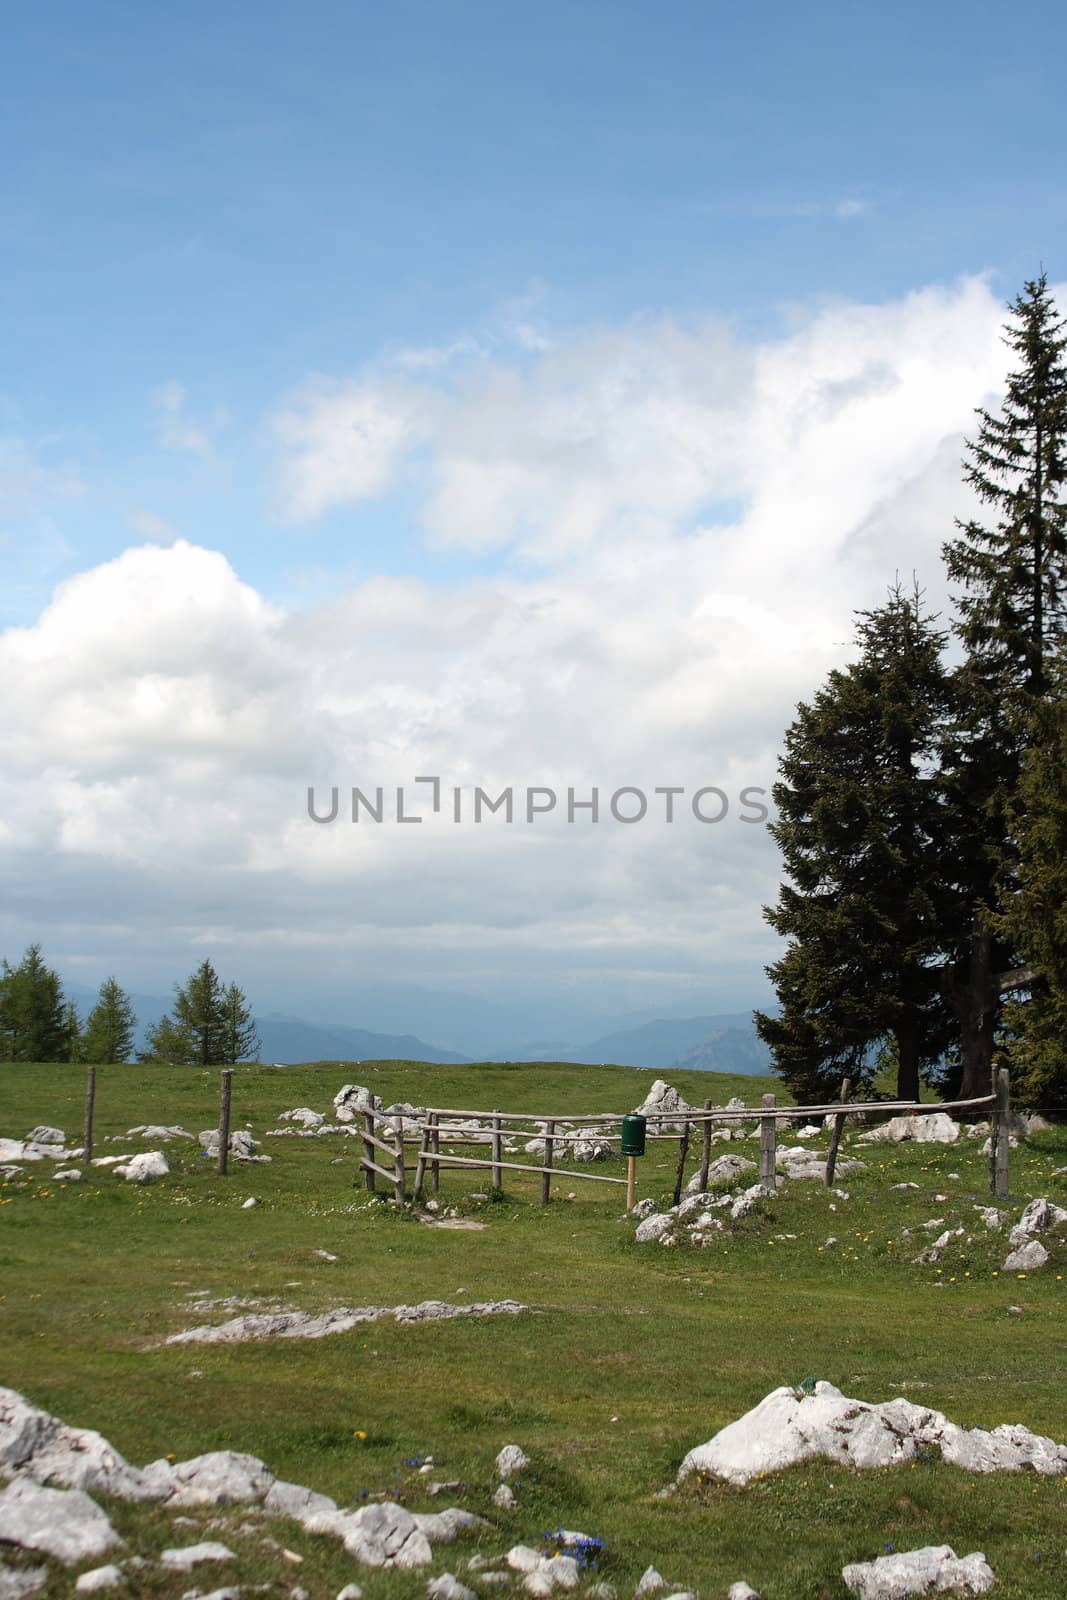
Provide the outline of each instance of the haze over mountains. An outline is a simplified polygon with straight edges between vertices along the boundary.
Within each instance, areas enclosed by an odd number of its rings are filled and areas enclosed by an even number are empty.
[[[560,1008],[550,1020],[557,1026],[548,1028],[538,1007],[484,1002],[465,994],[440,993],[399,985],[392,991],[352,992],[349,1004],[361,1023],[317,1021],[273,1011],[256,1013],[263,1061],[410,1059],[449,1064],[475,1060],[557,1060],[596,1064],[606,1062],[643,1067],[757,1073],[769,1071],[769,1054],[755,1032],[750,1010],[694,1015],[656,1015],[649,1011],[582,1018],[580,1007]],[[143,1047],[147,1030],[172,1008],[169,997],[134,992],[130,995],[137,1017],[137,1048]],[[94,989],[72,980],[64,985],[84,1018],[96,998]]]

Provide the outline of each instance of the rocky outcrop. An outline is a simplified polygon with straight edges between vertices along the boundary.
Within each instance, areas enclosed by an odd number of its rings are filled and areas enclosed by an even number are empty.
[[[1046,1477],[1067,1475],[1067,1447],[1018,1425],[1002,1425],[991,1430],[961,1428],[940,1413],[900,1398],[876,1405],[845,1397],[834,1385],[820,1381],[811,1395],[800,1395],[791,1388],[776,1389],[746,1415],[723,1428],[709,1442],[689,1452],[679,1470],[679,1481],[694,1473],[704,1473],[740,1485],[756,1476],[820,1457],[861,1469],[889,1466],[912,1460],[919,1449],[938,1448],[944,1461],[975,1473],[1032,1470]]]
[[[164,1344],[200,1344],[240,1342],[273,1338],[314,1339],[346,1332],[359,1325],[389,1319],[405,1324],[448,1320],[454,1318],[518,1314],[529,1309],[517,1301],[505,1300],[456,1305],[439,1301],[428,1301],[409,1306],[385,1307],[342,1307],[318,1314],[293,1311],[255,1313],[235,1318],[221,1324],[199,1326],[168,1336]]]
[[[959,1559],[948,1545],[886,1555],[866,1563],[853,1563],[843,1568],[842,1577],[848,1589],[862,1600],[907,1600],[912,1597],[933,1592],[963,1596],[976,1596],[986,1593],[994,1584],[995,1574],[980,1551]]]
[[[900,1142],[908,1140],[920,1143],[952,1143],[957,1141],[960,1135],[960,1126],[945,1112],[933,1112],[921,1114],[895,1116],[885,1123],[859,1136],[859,1142]]]

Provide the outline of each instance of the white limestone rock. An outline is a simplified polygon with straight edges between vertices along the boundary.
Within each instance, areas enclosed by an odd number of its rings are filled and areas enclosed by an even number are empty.
[[[635,1233],[635,1239],[638,1244],[658,1242],[668,1233],[674,1222],[674,1217],[669,1213],[655,1213],[641,1221]]]
[[[536,1570],[541,1563],[543,1558],[540,1552],[530,1547],[522,1545],[516,1545],[507,1552],[505,1559],[506,1563],[514,1572],[530,1573]]]
[[[34,1145],[64,1146],[66,1142],[65,1130],[47,1125],[37,1125],[26,1137],[26,1143]]]
[[[275,1481],[274,1476],[261,1460],[251,1455],[232,1451],[208,1452],[184,1462],[156,1461],[145,1467],[143,1477],[167,1507],[184,1509],[202,1506],[215,1506],[262,1501]]]
[[[496,1457],[495,1466],[498,1477],[502,1482],[506,1482],[528,1468],[530,1464],[529,1457],[522,1448],[514,1444],[506,1444],[500,1451]]]
[[[325,1117],[321,1114],[308,1107],[297,1107],[280,1114],[278,1121],[297,1123],[301,1128],[312,1129],[317,1129],[325,1123]]]
[[[83,1174],[80,1169],[71,1167],[58,1170],[53,1173],[53,1180],[57,1182],[78,1182],[83,1181]]]
[[[121,1567],[114,1564],[109,1564],[81,1573],[75,1583],[75,1591],[79,1593],[86,1592],[93,1592],[114,1587],[126,1580]]]
[[[25,1600],[44,1586],[48,1576],[47,1568],[41,1567],[27,1568],[29,1567],[10,1568],[0,1559],[0,1600]]]
[[[368,1111],[379,1112],[382,1108],[382,1101],[365,1086],[349,1084],[342,1087],[334,1098],[333,1103],[337,1120],[341,1122],[352,1122],[358,1114]]]
[[[391,1318],[402,1324],[442,1321],[454,1318],[520,1314],[529,1309],[523,1303],[506,1300],[455,1305],[439,1301],[428,1301],[410,1306],[339,1307],[331,1311],[317,1314],[293,1311],[255,1313],[238,1317],[217,1325],[202,1325],[168,1336],[164,1344],[206,1343],[227,1343],[272,1338],[314,1339],[347,1332],[359,1325]]]
[[[6,1163],[24,1161],[36,1161],[44,1158],[44,1153],[40,1148],[29,1145],[26,1142],[7,1138],[0,1138],[0,1163]]]
[[[492,1502],[499,1510],[512,1510],[516,1503],[514,1492],[507,1483],[500,1483],[495,1490],[492,1497]]]
[[[663,1577],[654,1566],[650,1565],[644,1572],[635,1589],[635,1600],[640,1600],[641,1597],[667,1590],[669,1586]]]
[[[641,1222],[656,1212],[656,1203],[650,1196],[637,1201],[629,1215]]]
[[[206,1541],[185,1547],[166,1548],[160,1555],[160,1563],[166,1570],[185,1572],[191,1571],[194,1567],[207,1562],[221,1562],[235,1559],[233,1552],[221,1542]]]
[[[271,1158],[266,1156],[257,1156],[253,1153],[259,1148],[260,1144],[246,1129],[238,1129],[230,1132],[228,1139],[228,1151],[235,1159],[252,1162],[269,1162]],[[217,1158],[219,1153],[219,1128],[202,1130],[198,1135],[198,1143],[207,1156]]]
[[[884,1124],[859,1136],[859,1143],[911,1141],[921,1143],[955,1143],[961,1134],[959,1124],[945,1112],[894,1116]]]
[[[130,1182],[146,1183],[170,1173],[169,1164],[161,1151],[148,1151],[136,1155],[128,1162],[114,1167],[114,1174]]]
[[[336,1600],[363,1600],[363,1592],[361,1587],[356,1583],[352,1582],[344,1586],[340,1592],[336,1595]]]
[[[33,1406],[14,1390],[0,1387],[0,1469],[9,1474],[18,1473],[44,1486],[103,1492],[128,1501],[153,1498],[142,1474],[128,1463],[98,1432],[68,1427],[46,1412]]]
[[[428,1600],[478,1600],[476,1593],[460,1582],[454,1574],[446,1572],[428,1580],[426,1591]]]
[[[299,1485],[275,1479],[268,1489],[262,1503],[265,1510],[273,1514],[286,1516],[303,1523],[313,1517],[335,1513],[339,1508],[330,1497],[315,1492]]]
[[[953,1240],[964,1236],[964,1230],[961,1226],[955,1229],[946,1230],[928,1247],[921,1252],[914,1258],[913,1263],[918,1265],[935,1264],[940,1258],[940,1254]]]
[[[1009,1253],[1003,1264],[1003,1270],[1014,1271],[1025,1271],[1038,1270],[1049,1261],[1049,1252],[1037,1239],[1030,1239]]]
[[[69,1565],[102,1556],[122,1542],[106,1515],[84,1491],[45,1488],[30,1478],[18,1477],[0,1492],[0,1541],[51,1556]]]
[[[740,1580],[732,1584],[728,1592],[727,1600],[761,1600],[760,1594],[745,1581]]]
[[[674,1114],[674,1120],[659,1120],[656,1126],[661,1130],[681,1129],[684,1124],[684,1116],[679,1120],[676,1114],[692,1111],[692,1107],[683,1099],[678,1090],[669,1085],[665,1080],[657,1079],[653,1084],[645,1100],[636,1110],[636,1114],[658,1119],[671,1118]]]
[[[177,1139],[193,1140],[194,1135],[179,1125],[151,1125],[138,1125],[128,1130],[125,1137],[139,1137],[156,1142],[167,1142]]]
[[[758,1167],[756,1163],[735,1154],[724,1154],[710,1163],[707,1176],[709,1184],[738,1180],[747,1173],[757,1171]],[[687,1194],[695,1194],[700,1192],[699,1171],[690,1180],[686,1187]]]
[[[1022,1214],[1015,1230],[1025,1235],[1041,1233],[1060,1226],[1067,1222],[1067,1210],[1055,1204],[1046,1198],[1038,1198],[1029,1203]]]
[[[980,1551],[959,1559],[948,1545],[886,1555],[866,1563],[853,1563],[843,1568],[842,1577],[847,1587],[862,1600],[905,1600],[919,1594],[935,1593],[976,1596],[986,1593],[994,1584],[995,1574]]]
[[[311,1518],[304,1524],[308,1531],[334,1534],[341,1538],[347,1552],[363,1564],[375,1568],[407,1568],[431,1564],[433,1554],[429,1540],[413,1515],[404,1508],[392,1502],[382,1502],[365,1506],[355,1512],[339,1512]]]
[[[1032,1470],[1043,1476],[1067,1475],[1067,1447],[1017,1425],[1002,1425],[991,1430],[960,1428],[940,1413],[900,1398],[876,1405],[845,1397],[835,1386],[820,1381],[812,1394],[800,1397],[792,1388],[778,1388],[740,1419],[723,1427],[711,1440],[688,1453],[679,1470],[679,1481],[698,1471],[740,1485],[760,1475],[820,1457],[862,1469],[894,1465],[913,1459],[919,1448],[940,1448],[943,1460],[973,1472]]]

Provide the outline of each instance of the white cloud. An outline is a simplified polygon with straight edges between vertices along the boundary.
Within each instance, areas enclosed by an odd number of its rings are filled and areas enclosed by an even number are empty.
[[[274,431],[286,455],[281,484],[284,514],[293,521],[315,520],[333,506],[378,498],[392,487],[406,456],[418,445],[428,429],[433,394],[396,380],[358,380],[343,384],[318,381],[305,386],[274,419]]]
[[[719,321],[682,329],[666,321],[588,332],[525,360],[467,362],[459,382],[401,380],[387,373],[306,389],[279,419],[290,513],[307,517],[389,491],[416,448],[424,455],[427,533],[450,547],[507,546],[536,562],[523,575],[435,587],[414,579],[372,577],[311,608],[282,613],[237,576],[221,554],[185,543],[137,548],[64,584],[33,627],[0,634],[0,676],[5,684],[0,861],[17,903],[62,905],[67,927],[97,925],[105,870],[108,915],[150,938],[229,941],[255,961],[284,948],[378,973],[557,968],[662,987],[735,960],[755,970],[773,947],[759,909],[775,892],[777,860],[764,830],[741,825],[453,826],[445,815],[413,827],[309,823],[303,811],[307,784],[389,788],[429,772],[457,785],[591,787],[719,784],[733,796],[745,783],[770,787],[780,735],[795,706],[846,653],[854,609],[876,603],[898,570],[941,592],[939,545],[967,503],[959,482],[960,436],[1003,377],[1002,311],[982,281],[874,307],[827,305],[777,339],[747,344]]]

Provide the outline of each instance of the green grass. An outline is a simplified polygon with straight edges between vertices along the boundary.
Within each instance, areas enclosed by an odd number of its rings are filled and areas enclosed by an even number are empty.
[[[562,1524],[604,1539],[600,1573],[626,1595],[650,1561],[674,1584],[714,1600],[743,1575],[769,1600],[846,1596],[838,1573],[845,1562],[934,1542],[987,1552],[1003,1597],[1061,1597],[1067,1588],[1067,1484],[1024,1475],[975,1478],[935,1461],[863,1475],[823,1466],[796,1469],[738,1489],[706,1484],[660,1500],[683,1454],[779,1385],[820,1376],[869,1401],[904,1393],[968,1425],[1017,1421],[1066,1440],[1063,1244],[1045,1271],[1020,1279],[999,1274],[1005,1239],[986,1235],[969,1199],[987,1202],[985,1162],[970,1139],[951,1147],[871,1146],[844,1202],[814,1184],[794,1184],[704,1251],[635,1246],[619,1190],[560,1178],[546,1210],[536,1202],[540,1182],[509,1173],[504,1201],[470,1201],[488,1175],[446,1173],[441,1197],[487,1223],[478,1233],[428,1229],[355,1188],[354,1140],[265,1139],[270,1166],[234,1165],[225,1181],[187,1143],[167,1146],[172,1176],[142,1189],[98,1169],[84,1185],[54,1185],[47,1162],[0,1190],[0,1380],[75,1425],[99,1428],[133,1463],[230,1447],[262,1456],[276,1473],[348,1501],[392,1489],[416,1510],[457,1502],[493,1518],[494,1530],[437,1552],[434,1568],[463,1571],[468,1554],[499,1552]],[[545,1113],[627,1110],[642,1099],[655,1073],[543,1063],[449,1067],[398,1062],[236,1070],[233,1122],[262,1136],[283,1109],[305,1104],[325,1112],[341,1083],[366,1082],[385,1099]],[[114,1520],[142,1553],[198,1537],[222,1537],[241,1558],[231,1567],[170,1579],[146,1569],[133,1592],[167,1598],[231,1581],[302,1585],[315,1600],[357,1577],[369,1599],[422,1595],[426,1575],[357,1570],[337,1541],[225,1512],[210,1534],[178,1529],[158,1508],[113,1506]],[[529,1316],[403,1328],[385,1323],[320,1341],[158,1348],[166,1334],[205,1319],[187,1306],[194,1290],[304,1307],[514,1297],[534,1308]],[[137,1122],[181,1123],[195,1133],[217,1120],[217,1073],[130,1065],[98,1071],[97,1154],[145,1147],[141,1141],[103,1142]],[[0,1133],[21,1137],[37,1122],[57,1123],[78,1143],[84,1077],[78,1068],[0,1067]],[[1013,1197],[1067,1193],[1051,1169],[1067,1163],[1067,1138],[1046,1133],[1012,1153]],[[911,1266],[927,1217],[974,1217],[973,1242],[932,1269]],[[511,1514],[491,1508],[494,1454],[513,1440],[533,1457]],[[759,1098],[768,1081],[684,1072],[671,1077],[690,1101]],[[642,1161],[639,1193],[667,1195],[676,1147],[660,1144]],[[433,1502],[410,1460],[432,1453],[436,1474],[470,1486]],[[303,1562],[291,1564],[260,1544],[273,1531]],[[921,1188],[896,1194],[889,1185],[909,1178]],[[65,1574],[44,1595],[69,1593]]]

